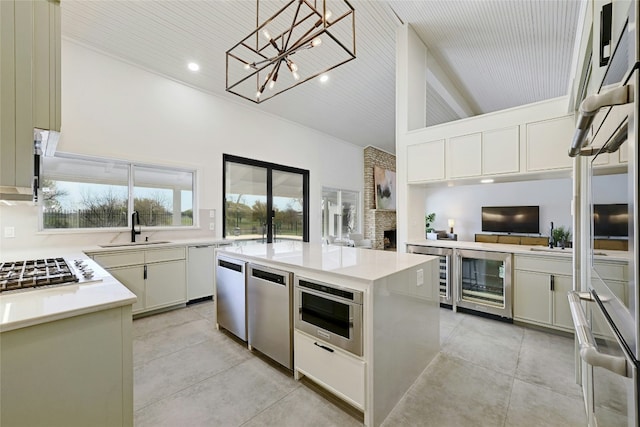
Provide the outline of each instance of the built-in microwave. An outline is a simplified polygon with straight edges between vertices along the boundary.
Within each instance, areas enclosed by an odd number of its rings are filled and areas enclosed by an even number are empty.
[[[297,314],[295,318],[295,327],[300,330],[309,334],[324,343],[317,343],[317,345],[329,351],[334,351],[330,346],[322,345],[325,343],[342,349],[359,356],[363,356],[363,330],[362,325],[363,313],[362,308],[363,292],[297,276],[296,276],[295,281]]]

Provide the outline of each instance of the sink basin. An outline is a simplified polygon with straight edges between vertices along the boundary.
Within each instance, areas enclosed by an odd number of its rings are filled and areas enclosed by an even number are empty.
[[[540,246],[538,247],[531,247],[530,250],[533,251],[552,252],[572,252],[572,249],[570,248],[563,249],[559,248],[552,248]]]
[[[130,247],[135,246],[144,246],[161,244],[172,243],[169,241],[143,241],[139,242],[117,243],[103,245],[99,245],[99,247],[104,248]]]
[[[571,252],[574,250],[571,248],[562,249],[560,248],[551,248],[545,247],[539,246],[541,247],[531,247],[530,249],[531,251],[552,252]],[[599,252],[595,251],[597,252],[593,252],[594,255],[601,256],[606,256],[607,254],[603,252]]]

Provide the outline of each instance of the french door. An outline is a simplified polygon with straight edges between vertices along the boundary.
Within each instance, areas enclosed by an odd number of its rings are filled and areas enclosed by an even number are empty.
[[[309,171],[281,165],[224,154],[223,159],[223,236],[228,239],[266,243],[289,240],[309,241],[308,199],[309,185]]]

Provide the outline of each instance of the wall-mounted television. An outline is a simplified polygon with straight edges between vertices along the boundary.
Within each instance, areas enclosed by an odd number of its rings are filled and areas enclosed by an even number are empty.
[[[628,223],[629,219],[628,214],[628,205],[623,203],[619,204],[593,204],[593,232],[594,236],[603,237],[628,237]]]
[[[501,206],[497,207],[482,207],[482,232],[524,233],[528,234],[533,233],[539,234],[539,206]]]

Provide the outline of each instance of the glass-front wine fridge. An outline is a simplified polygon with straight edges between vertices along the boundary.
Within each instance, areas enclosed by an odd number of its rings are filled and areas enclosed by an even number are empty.
[[[489,314],[507,319],[512,319],[512,254],[508,253],[466,250],[457,250],[456,258],[457,272],[457,282],[456,303],[457,309],[466,309]]]

